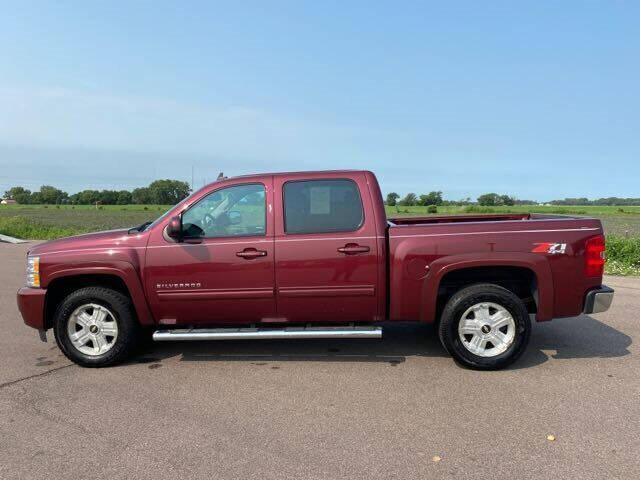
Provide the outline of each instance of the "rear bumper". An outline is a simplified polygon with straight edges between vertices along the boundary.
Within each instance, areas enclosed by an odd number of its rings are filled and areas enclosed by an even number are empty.
[[[614,297],[614,290],[604,285],[590,291],[586,294],[583,313],[588,314],[598,313],[606,311],[609,309]]]
[[[22,287],[17,294],[17,303],[25,324],[34,328],[41,330],[45,330],[44,319],[44,312],[46,289]]]

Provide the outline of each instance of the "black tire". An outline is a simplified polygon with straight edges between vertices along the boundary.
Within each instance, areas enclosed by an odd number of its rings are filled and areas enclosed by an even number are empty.
[[[123,361],[135,351],[139,337],[140,329],[131,300],[120,292],[111,289],[100,287],[85,287],[77,290],[68,295],[57,307],[54,317],[54,333],[57,344],[66,357],[78,365],[85,367],[101,367],[110,366]],[[71,315],[77,308],[86,304],[97,304],[105,307],[111,312],[118,327],[117,337],[113,342],[113,346],[103,354],[95,356],[87,355],[76,348],[69,337],[67,326]]]
[[[439,325],[439,336],[443,346],[458,363],[470,368],[482,370],[496,370],[504,368],[518,359],[526,349],[529,341],[531,330],[531,323],[527,309],[523,301],[510,291],[500,286],[492,284],[476,284],[460,290],[451,297],[444,308]],[[504,352],[494,356],[486,357],[475,354],[465,347],[458,333],[458,326],[464,313],[471,307],[482,302],[494,303],[506,309],[511,315],[515,323],[515,336],[512,343]]]

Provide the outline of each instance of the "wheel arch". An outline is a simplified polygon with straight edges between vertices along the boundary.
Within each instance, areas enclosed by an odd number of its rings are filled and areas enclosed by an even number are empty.
[[[112,289],[126,295],[132,301],[138,322],[142,325],[150,325],[154,322],[146,301],[142,287],[135,271],[131,272],[117,268],[99,266],[101,267],[89,267],[77,269],[63,270],[56,272],[48,278],[47,291],[45,298],[45,312],[44,323],[45,329],[51,328],[55,311],[61,300],[77,289],[92,286],[99,286]],[[134,267],[128,263],[130,270]]]
[[[438,266],[435,261],[431,268],[431,274],[427,275],[423,284],[423,299],[421,313],[421,320],[428,322],[437,320],[446,301],[457,291],[467,286],[478,283],[493,283],[505,287],[523,299],[528,308],[529,312],[535,314],[537,321],[550,320],[553,316],[553,279],[549,265],[544,257],[535,256],[524,258],[511,258],[507,257],[486,259],[459,259],[455,261],[447,261]]]

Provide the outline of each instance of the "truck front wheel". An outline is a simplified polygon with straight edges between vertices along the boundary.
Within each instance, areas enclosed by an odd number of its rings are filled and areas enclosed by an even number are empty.
[[[447,303],[442,314],[439,329],[439,337],[444,347],[458,362],[467,367],[484,370],[496,370],[508,366],[520,357],[526,348],[530,337],[531,325],[527,309],[522,300],[509,290],[494,284],[477,284],[462,289],[454,294]]]
[[[59,304],[54,317],[54,332],[57,344],[66,357],[83,367],[101,367],[115,364],[123,360],[132,353],[136,345],[140,330],[131,301],[128,297],[117,291],[101,287],[87,287],[72,292]]]

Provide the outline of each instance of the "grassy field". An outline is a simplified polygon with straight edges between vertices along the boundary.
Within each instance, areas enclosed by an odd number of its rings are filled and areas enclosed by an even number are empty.
[[[0,233],[20,238],[31,239],[52,239],[71,235],[96,231],[131,227],[155,219],[164,213],[170,207],[157,205],[106,205],[98,208],[90,206],[0,205]]]
[[[152,205],[107,205],[99,207],[84,205],[79,206],[31,205],[0,205],[0,220],[15,217],[27,218],[35,223],[55,227],[68,228],[80,232],[85,232],[118,228],[131,227],[156,218],[170,208],[170,206]]]
[[[166,211],[170,206],[154,205],[124,205],[95,207],[88,206],[0,205],[0,234],[29,239],[50,239],[95,231],[129,227],[153,220]],[[601,219],[608,237],[607,253],[608,257],[607,273],[625,275],[640,275],[640,207],[579,206],[575,207],[547,206],[479,207],[475,206],[465,207],[438,207],[438,214],[491,213],[542,213],[592,216]],[[386,207],[388,217],[400,216],[427,215],[425,207],[399,207]]]
[[[602,221],[606,234],[635,237],[640,237],[640,206],[623,207],[601,206],[530,206],[526,205],[506,207],[480,207],[474,206],[450,206],[438,207],[438,215],[456,214],[495,213],[537,213],[588,216],[598,218]],[[397,206],[399,207],[386,207],[387,217],[395,217],[418,215],[427,215],[425,206],[407,207]]]
[[[640,206],[627,206],[623,207],[611,206],[561,206],[551,205],[547,206],[539,205],[522,205],[493,207],[487,206],[470,205],[468,206],[438,206],[438,214],[488,213],[538,213],[555,214],[590,215],[596,216],[605,215],[640,215]],[[425,214],[427,207],[423,206],[409,206],[411,207],[399,206],[393,207],[385,206],[387,214],[392,216],[403,215],[412,215]]]

